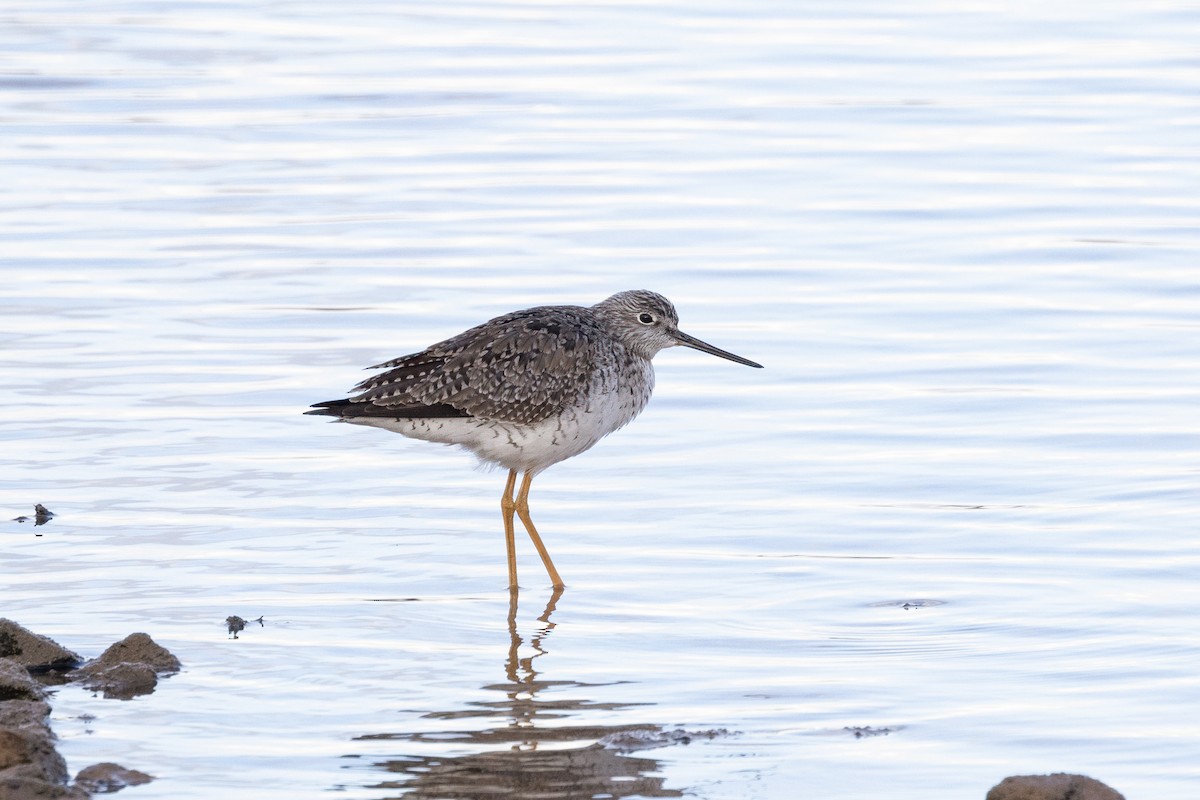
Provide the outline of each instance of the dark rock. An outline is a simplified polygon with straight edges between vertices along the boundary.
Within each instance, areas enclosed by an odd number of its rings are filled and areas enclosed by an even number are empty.
[[[67,778],[66,763],[54,748],[54,736],[48,725],[50,707],[44,702],[45,692],[30,676],[26,668],[9,659],[0,659],[0,730],[0,800],[8,800],[41,797],[70,797],[59,792]]]
[[[14,731],[6,730],[0,730],[0,771],[9,769],[17,765],[29,763],[32,759],[32,747],[27,738]]]
[[[21,728],[0,730],[0,778],[18,778],[65,784],[68,776],[64,759],[54,748],[52,735],[43,718],[40,725],[32,725]]]
[[[9,620],[0,620],[0,653],[8,657],[0,657],[0,800],[88,800],[90,793],[106,793],[152,780],[149,775],[114,764],[97,764],[79,772],[75,786],[67,786],[67,764],[54,747],[54,734],[49,727],[50,706],[45,703],[46,691],[30,676],[30,669],[61,669],[75,667],[81,659],[71,651]],[[154,690],[160,672],[179,672],[179,660],[144,633],[135,633],[105,650],[103,655],[70,675],[71,680],[79,679],[109,697],[129,697]]]
[[[146,633],[135,633],[109,647],[100,657],[90,662],[73,673],[72,679],[80,682],[88,689],[102,692],[105,697],[128,700],[135,696],[151,693],[156,687],[158,674],[176,672],[181,668],[179,660],[171,653],[157,644]]]
[[[96,666],[105,668],[122,663],[135,663],[148,665],[157,673],[168,673],[180,671],[181,662],[170,652],[153,641],[149,635],[144,633],[134,633],[107,648],[102,655],[82,669],[86,669]]]
[[[19,700],[42,700],[45,696],[45,692],[38,683],[31,678],[27,669],[12,659],[0,658],[0,701]]]
[[[51,711],[50,707],[45,701],[19,700],[10,700],[0,704],[0,729],[14,729],[32,726],[45,726],[45,721]]]
[[[0,704],[0,799],[7,800],[11,793],[4,782],[18,779],[52,784],[65,783],[68,776],[65,761],[54,748],[54,736],[48,724],[50,706],[41,700],[11,699]]]
[[[0,773],[0,800],[88,800],[90,796],[84,789],[22,777],[6,777],[4,773]]]
[[[110,762],[105,762],[87,767],[80,771],[75,780],[75,786],[92,793],[110,793],[115,792],[127,786],[134,786],[144,784],[153,780],[152,776],[136,770],[131,770]]]
[[[1081,775],[1061,773],[1047,775],[1025,776],[1014,776],[1006,778],[988,792],[986,800],[1125,800],[1121,794],[1097,780]]]
[[[55,738],[47,723],[51,709],[45,701],[46,691],[30,676],[31,671],[71,669],[81,662],[79,656],[7,619],[0,620],[0,800],[87,800],[90,792],[112,792],[127,785],[136,785],[151,780],[150,776],[112,764],[95,765],[79,773],[76,786],[68,786],[65,760],[54,748]],[[69,680],[83,680],[87,686],[115,697],[129,698],[153,690],[159,673],[179,671],[180,661],[144,633],[136,633],[110,647],[101,657],[69,675]]]
[[[33,670],[56,669],[71,669],[82,662],[81,657],[72,651],[62,647],[49,638],[37,635],[11,620],[0,618],[0,658],[12,659],[23,666]]]

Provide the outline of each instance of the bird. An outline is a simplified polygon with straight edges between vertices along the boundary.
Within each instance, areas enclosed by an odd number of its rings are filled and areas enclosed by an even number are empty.
[[[763,365],[718,348],[679,330],[678,312],[666,296],[647,290],[621,291],[592,306],[547,305],[506,313],[420,351],[366,368],[383,371],[358,383],[347,398],[316,403],[303,413],[334,417],[336,421],[377,427],[419,440],[460,446],[473,453],[482,464],[509,470],[501,502],[510,591],[518,590],[514,514],[520,519],[556,591],[565,586],[530,516],[528,500],[532,479],[547,468],[590,449],[604,437],[628,424],[646,407],[654,387],[653,356],[665,349],[681,345],[757,369]]]

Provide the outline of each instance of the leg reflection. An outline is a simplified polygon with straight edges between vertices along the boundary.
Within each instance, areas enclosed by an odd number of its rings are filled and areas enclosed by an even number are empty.
[[[547,654],[542,646],[542,642],[556,626],[550,619],[564,590],[561,586],[552,591],[542,615],[537,619],[544,624],[531,640],[530,647],[536,652],[525,659],[520,657],[520,648],[524,642],[519,633],[517,622],[519,595],[519,590],[515,589],[510,590],[507,622],[510,640],[508,655],[506,662],[506,676],[511,683],[524,685],[519,691],[526,691],[535,683],[537,672],[533,667],[533,660]]]
[[[665,788],[661,762],[628,753],[672,741],[662,727],[651,724],[599,725],[588,718],[599,711],[610,719],[613,712],[640,705],[590,699],[598,691],[611,696],[612,687],[543,678],[535,660],[548,655],[547,640],[558,624],[551,619],[564,590],[553,590],[528,642],[521,634],[518,589],[509,592],[506,620],[508,644],[504,667],[505,680],[485,682],[482,688],[496,699],[470,701],[463,708],[423,713],[419,732],[370,734],[359,739],[405,741],[404,753],[372,765],[394,774],[371,788],[403,790],[406,800],[429,800],[447,798],[505,798],[509,800],[572,800],[602,796],[616,799],[682,797],[681,791]],[[445,720],[447,730],[432,730],[428,720]]]

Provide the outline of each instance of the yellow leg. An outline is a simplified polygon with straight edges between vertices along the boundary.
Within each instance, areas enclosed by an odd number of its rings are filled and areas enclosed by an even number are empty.
[[[510,470],[505,489],[501,502],[504,523],[509,585],[510,591],[514,591],[518,588],[517,579],[515,540],[515,532],[513,518],[517,505],[513,497],[517,474],[517,470]]]
[[[520,490],[515,501],[515,511],[520,518],[541,558],[555,589],[563,588],[564,584],[553,564],[547,551],[530,517],[528,505],[528,494],[531,486],[532,476],[529,472],[525,472]],[[510,477],[510,482],[515,476],[515,471]]]

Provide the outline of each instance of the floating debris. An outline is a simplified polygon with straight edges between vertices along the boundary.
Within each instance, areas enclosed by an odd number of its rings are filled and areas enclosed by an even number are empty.
[[[35,505],[35,512],[32,517],[24,515],[14,518],[14,521],[21,523],[33,521],[35,526],[39,526],[45,524],[56,515],[41,504],[39,503]]]
[[[878,736],[886,736],[901,729],[898,727],[894,727],[874,728],[870,726],[847,726],[842,729],[852,734],[856,739]]]
[[[906,611],[945,605],[947,601],[924,598],[917,599],[893,600],[869,603],[868,607],[878,608],[889,607],[895,607]]]
[[[233,639],[239,638],[237,634],[245,629],[246,625],[249,624],[246,620],[236,615],[226,617],[225,623]],[[259,623],[261,627],[265,627],[264,617],[260,616],[259,618],[249,621]]]
[[[689,731],[681,729],[669,730],[649,726],[645,728],[633,728],[615,732],[600,738],[598,743],[605,748],[622,752],[631,752],[675,745],[687,745],[696,740],[709,740],[730,735],[727,729],[715,729],[695,731]]]

